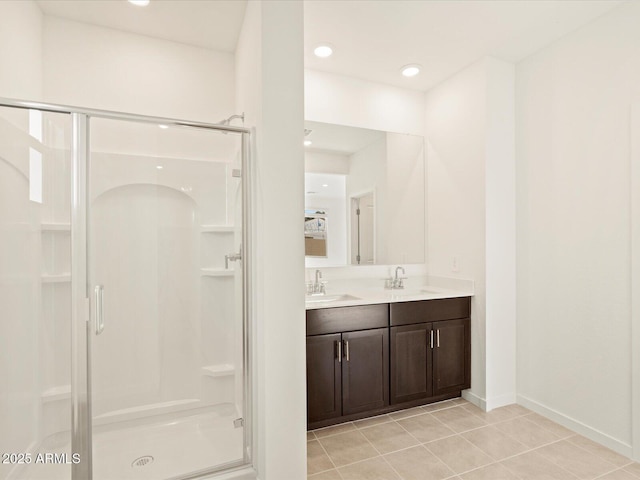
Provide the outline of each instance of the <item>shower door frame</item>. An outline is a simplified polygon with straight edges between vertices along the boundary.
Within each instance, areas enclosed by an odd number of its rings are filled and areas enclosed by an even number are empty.
[[[238,464],[221,468],[213,467],[205,471],[185,474],[184,479],[195,479],[223,471],[229,471],[251,466],[253,447],[251,352],[252,339],[251,316],[251,264],[252,240],[250,228],[251,224],[251,143],[252,129],[241,127],[127,113],[4,98],[0,97],[0,107],[33,110],[70,115],[72,126],[71,159],[71,308],[71,425],[72,453],[79,453],[82,461],[71,466],[71,480],[93,480],[92,457],[91,371],[91,336],[93,332],[90,298],[88,243],[89,195],[90,118],[95,118],[180,127],[196,128],[241,134],[242,241],[242,264],[243,321],[242,325],[243,341],[243,409],[244,431],[243,459]]]

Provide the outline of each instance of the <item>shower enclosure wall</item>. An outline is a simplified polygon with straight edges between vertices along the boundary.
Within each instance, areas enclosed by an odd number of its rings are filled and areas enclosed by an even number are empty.
[[[149,479],[190,478],[247,465],[251,460],[247,309],[247,259],[243,257],[247,241],[248,129],[4,100],[0,102],[0,397],[0,479]]]

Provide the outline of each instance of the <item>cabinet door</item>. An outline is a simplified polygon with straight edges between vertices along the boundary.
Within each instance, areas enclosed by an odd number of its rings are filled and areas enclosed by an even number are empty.
[[[450,320],[432,323],[435,338],[433,354],[434,395],[456,392],[470,387],[470,319]]]
[[[340,350],[341,334],[330,334],[307,337],[306,343],[307,381],[307,414],[309,423],[341,416],[342,412],[341,399],[342,395],[341,386],[342,379]]]
[[[413,325],[390,327],[390,403],[394,404],[428,397],[432,395],[432,364],[430,342],[431,324],[424,323]]]
[[[371,330],[342,333],[343,345],[343,414],[347,415],[367,411],[389,405],[389,361],[388,328],[380,328]]]

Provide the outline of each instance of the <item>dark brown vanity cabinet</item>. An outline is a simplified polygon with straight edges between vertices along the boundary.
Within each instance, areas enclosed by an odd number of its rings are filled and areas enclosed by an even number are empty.
[[[307,311],[307,395],[308,427],[311,429],[459,396],[462,389],[470,388],[470,297],[358,306],[326,308]]]
[[[390,404],[396,404],[454,393],[470,387],[470,298],[455,298],[423,301],[395,303],[390,305],[390,353],[391,357],[390,386]]]
[[[346,307],[313,310],[307,311],[307,399],[308,423],[312,424],[342,416],[357,414],[385,407],[389,404],[389,357],[388,304]]]

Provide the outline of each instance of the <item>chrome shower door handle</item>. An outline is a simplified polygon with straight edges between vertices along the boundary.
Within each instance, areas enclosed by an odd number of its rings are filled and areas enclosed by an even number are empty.
[[[99,335],[103,332],[104,328],[104,285],[97,285],[94,289],[94,304],[95,334]]]

